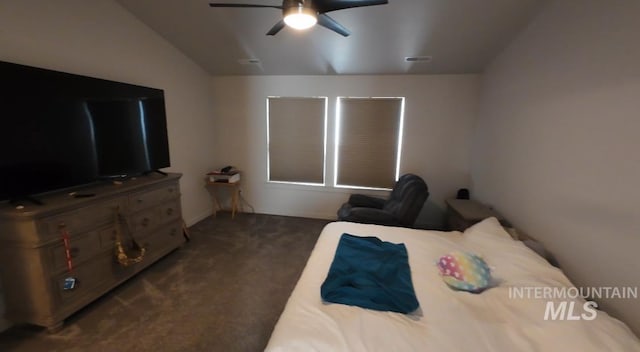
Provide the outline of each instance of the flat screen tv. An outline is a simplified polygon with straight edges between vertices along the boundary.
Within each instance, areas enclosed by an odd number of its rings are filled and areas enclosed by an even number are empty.
[[[14,200],[116,177],[124,177],[143,174],[170,166],[164,98],[163,90],[4,62],[0,62],[0,201]]]

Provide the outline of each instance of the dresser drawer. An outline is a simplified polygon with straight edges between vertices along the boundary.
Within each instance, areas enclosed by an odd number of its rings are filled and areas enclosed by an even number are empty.
[[[90,231],[80,235],[74,236],[70,236],[69,243],[70,254],[72,261],[72,265],[75,266],[84,261],[93,257],[100,252],[100,235],[99,231]],[[63,240],[61,236],[58,244],[50,247],[49,248],[52,261],[52,266],[55,272],[63,270],[67,270],[67,258],[66,251]]]
[[[155,205],[166,200],[179,197],[179,191],[178,184],[174,183],[163,187],[143,192],[136,193],[129,196],[129,207],[130,211],[135,212]]]
[[[136,213],[129,218],[128,225],[123,222],[121,225],[121,239],[125,247],[129,248],[131,244],[131,232],[137,241],[145,237],[152,236],[159,232],[165,231],[165,229],[174,225],[168,223],[177,222],[180,232],[182,225],[180,202],[178,198],[165,204],[161,204],[152,208]],[[102,250],[114,250],[116,230],[115,226],[111,226],[99,231],[99,237]]]
[[[71,236],[75,235],[108,223],[113,223],[115,211],[118,207],[122,208],[123,204],[120,200],[116,199],[110,201],[88,206],[71,211],[41,219],[39,223],[42,233],[51,236],[57,236],[61,238],[61,227],[62,223]]]
[[[166,224],[152,231],[147,232],[144,236],[135,236],[135,239],[140,246],[145,249],[145,255],[141,262],[127,266],[123,266],[117,262],[114,255],[109,276],[119,278],[129,276],[154,262],[167,253],[183,244],[185,240],[182,231],[182,221],[174,221],[174,222]],[[137,250],[132,249],[130,236],[124,235],[123,237],[125,253],[131,258],[140,255]]]
[[[94,257],[89,261],[77,266],[71,273],[65,272],[55,276],[54,288],[62,304],[73,304],[74,300],[81,299],[82,296],[89,294],[93,297],[97,296],[93,289],[105,281],[109,281],[110,277],[107,273],[112,261],[113,255],[107,254]],[[76,284],[75,288],[68,290],[64,290],[65,278],[72,277],[76,279]]]
[[[150,256],[155,256],[157,253],[162,252],[169,248],[176,248],[185,241],[182,231],[182,221],[174,221],[174,222],[167,224],[156,230],[149,233],[138,240],[141,246],[145,248],[147,252]]]
[[[181,215],[180,204],[179,198],[174,200],[131,215],[130,224],[131,231],[135,233],[144,232],[155,228],[160,225],[176,219],[180,219]]]

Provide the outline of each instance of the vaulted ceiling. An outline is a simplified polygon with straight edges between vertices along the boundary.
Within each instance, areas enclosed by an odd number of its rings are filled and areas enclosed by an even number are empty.
[[[329,13],[332,17],[353,33],[347,38],[319,26],[303,31],[285,28],[275,36],[264,35],[283,16],[280,10],[269,8],[211,8],[207,0],[115,0],[212,75],[315,75],[338,74],[423,74],[478,73],[526,26],[545,1],[536,0],[392,0],[386,5],[347,9]],[[279,6],[283,2],[279,0],[213,0],[210,2],[247,3]],[[431,56],[431,62],[408,62],[404,59],[411,56]],[[258,64],[248,64],[246,59],[258,59]]]

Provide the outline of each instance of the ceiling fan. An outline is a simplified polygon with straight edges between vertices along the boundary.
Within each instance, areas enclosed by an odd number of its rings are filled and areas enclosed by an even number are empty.
[[[267,33],[267,35],[275,35],[286,25],[299,30],[306,29],[318,24],[345,37],[350,36],[350,31],[326,14],[328,12],[357,7],[381,5],[387,4],[388,0],[283,0],[281,6],[269,5],[244,4],[222,3],[210,3],[210,7],[245,8],[273,8],[282,10],[283,18],[272,27]]]

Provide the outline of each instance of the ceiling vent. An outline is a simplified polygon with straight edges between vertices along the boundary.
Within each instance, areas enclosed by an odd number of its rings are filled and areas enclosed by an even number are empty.
[[[408,62],[415,63],[413,62],[425,63],[433,61],[431,56],[408,56],[410,57],[405,57],[404,61]]]
[[[246,59],[239,59],[238,62],[239,64],[244,65],[258,65],[260,64],[260,60],[255,58],[248,58]]]

